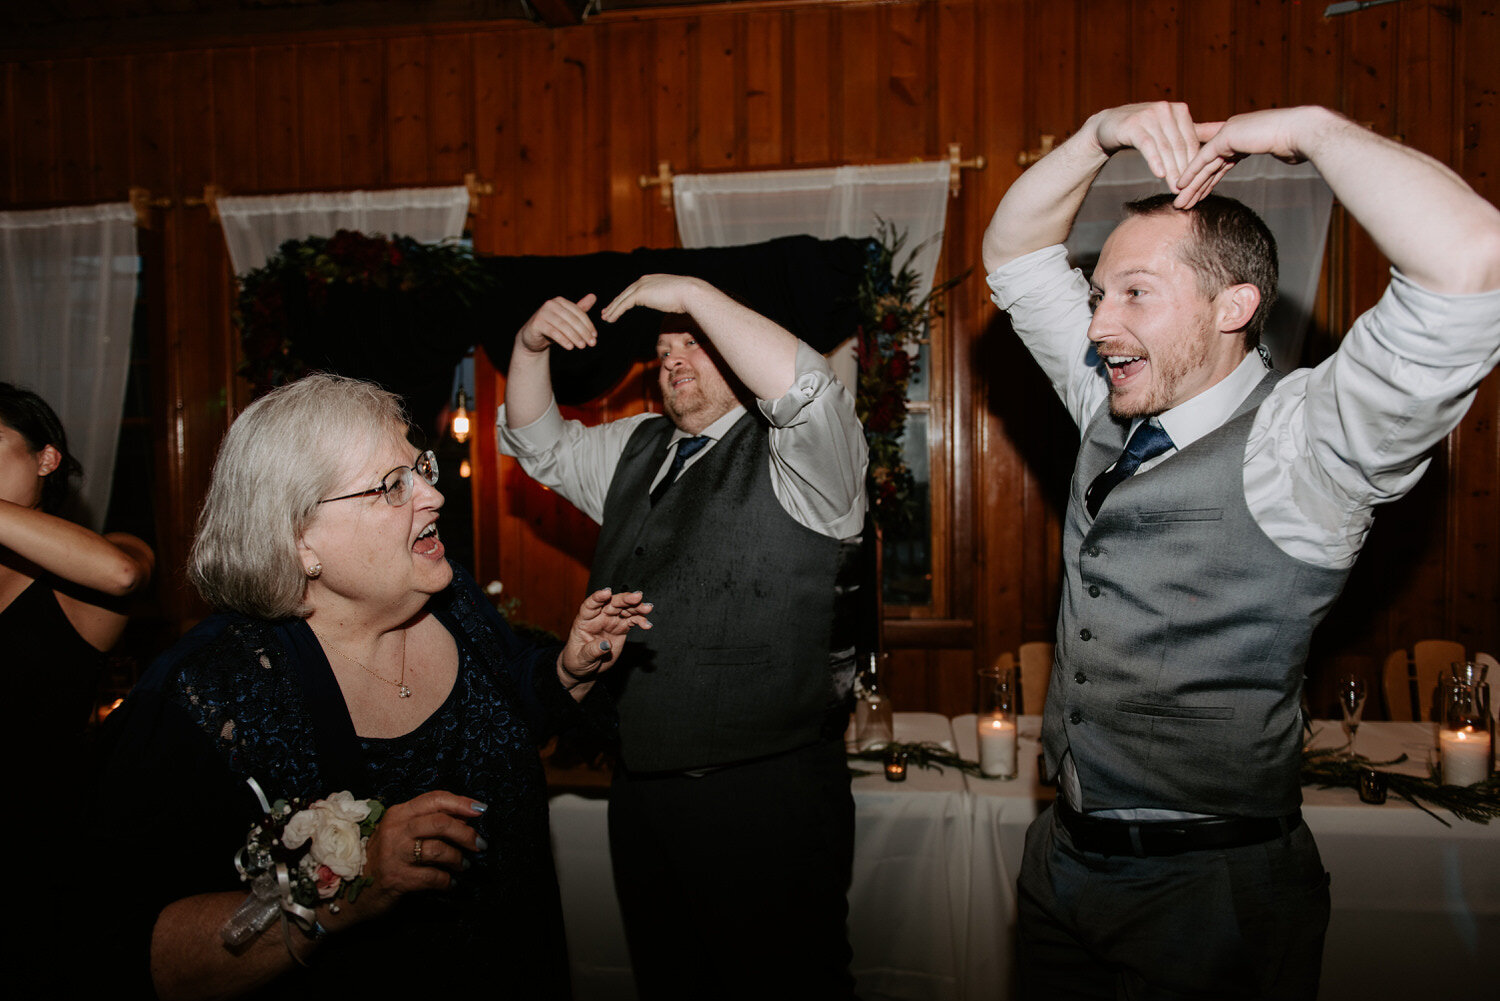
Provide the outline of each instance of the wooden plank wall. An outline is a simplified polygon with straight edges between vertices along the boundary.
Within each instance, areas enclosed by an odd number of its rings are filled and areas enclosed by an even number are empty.
[[[988,301],[979,270],[978,242],[993,206],[1019,171],[1015,156],[1045,133],[1064,136],[1096,108],[1141,99],[1188,99],[1199,118],[1305,102],[1327,103],[1452,165],[1491,200],[1497,196],[1497,3],[1408,1],[1325,21],[1322,4],[1268,0],[849,0],[606,15],[569,30],[505,24],[378,30],[11,57],[0,66],[0,198],[10,208],[122,199],[131,184],[174,199],[143,235],[158,408],[163,567],[179,567],[216,444],[245,391],[234,379],[227,264],[219,231],[204,209],[183,203],[211,182],[232,193],[456,183],[468,169],[495,183],[473,223],[477,248],[494,253],[568,254],[674,244],[673,215],[635,181],[665,159],[679,172],[935,158],[951,140],[991,161],[987,171],[964,173],[962,195],[951,203],[944,264],[951,274],[974,268],[948,307],[933,442],[949,472],[949,604],[929,616],[889,624],[897,706],[957,713],[970,708],[972,669],[1024,641],[1050,637],[1058,588],[1058,515],[1075,433]],[[1415,494],[1383,515],[1346,596],[1319,637],[1317,666],[1373,665],[1390,647],[1437,635],[1500,653],[1500,381],[1493,376]],[[590,523],[493,456],[493,428],[481,420],[476,443],[479,579],[502,578],[529,618],[557,629],[580,597],[595,533]],[[1374,302],[1387,277],[1378,253],[1340,217],[1315,341],[1329,347],[1352,314]],[[648,407],[650,379],[638,373],[581,415],[593,421]],[[163,598],[179,619],[197,612],[169,568]],[[501,380],[482,362],[478,409],[492,414]]]

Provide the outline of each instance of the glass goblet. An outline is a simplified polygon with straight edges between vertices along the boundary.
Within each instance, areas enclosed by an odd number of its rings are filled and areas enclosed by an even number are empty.
[[[1360,724],[1367,697],[1367,689],[1362,679],[1353,675],[1345,675],[1340,679],[1337,692],[1339,704],[1343,716],[1342,727],[1347,739],[1344,753],[1352,757],[1355,738]]]

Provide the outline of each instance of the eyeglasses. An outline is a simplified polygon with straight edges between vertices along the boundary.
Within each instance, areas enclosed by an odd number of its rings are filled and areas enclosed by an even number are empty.
[[[400,466],[387,473],[377,487],[337,497],[320,500],[319,504],[380,494],[389,506],[398,507],[404,505],[412,499],[414,476],[420,476],[427,484],[436,486],[439,476],[438,464],[434,454],[430,449],[420,454],[411,466]]]

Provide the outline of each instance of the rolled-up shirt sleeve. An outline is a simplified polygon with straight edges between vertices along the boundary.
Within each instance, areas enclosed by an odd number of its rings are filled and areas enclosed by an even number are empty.
[[[1108,385],[1100,373],[1098,359],[1087,336],[1092,315],[1089,304],[1089,286],[1081,271],[1068,265],[1066,248],[1059,244],[1029,253],[1004,264],[986,279],[996,305],[1009,315],[1013,329],[1045,373],[1081,432],[1108,394]]]
[[[868,453],[863,430],[857,419],[853,397],[845,386],[836,379],[826,359],[804,341],[797,346],[795,382],[784,396],[774,401],[757,400],[761,413],[770,424],[771,475],[773,491],[784,510],[806,528],[840,540],[855,537],[862,531],[866,505],[865,481]]]
[[[621,454],[632,433],[644,420],[661,419],[659,415],[646,413],[588,428],[577,421],[563,419],[554,399],[543,416],[521,428],[508,428],[504,405],[499,408],[497,419],[497,444],[501,454],[516,457],[528,476],[558,493],[594,521],[601,524],[605,499]]]

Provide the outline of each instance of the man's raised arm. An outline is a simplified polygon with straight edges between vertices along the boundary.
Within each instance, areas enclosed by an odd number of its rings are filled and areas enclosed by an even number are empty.
[[[568,350],[593,346],[597,340],[596,330],[586,311],[594,305],[595,297],[591,292],[575,303],[563,297],[554,298],[543,304],[521,329],[515,338],[506,381],[505,403],[506,425],[511,428],[521,428],[530,425],[546,413],[553,399],[549,356],[552,345],[556,344]]]
[[[1200,127],[1195,125],[1186,104],[1159,102],[1108,109],[1092,116],[1073,136],[1027,171],[1010,186],[995,213],[984,237],[983,256],[986,271],[992,274],[1009,261],[1045,247],[1064,242],[1092,183],[1111,155],[1130,146],[1142,152],[1152,172],[1174,186],[1198,151]]]
[[[773,321],[744,306],[703,280],[684,276],[654,274],[643,276],[617,296],[600,314],[606,322],[614,322],[630,308],[640,306],[690,316],[732,372],[760,400],[777,400],[786,394],[795,381],[798,338]]]
[[[1219,125],[1201,126],[1203,145],[1184,172],[1177,205],[1186,208],[1204,196],[1234,163],[1250,153],[1267,153],[1288,161],[1307,160],[1313,163],[1343,205],[1375,241],[1382,253],[1407,277],[1431,291],[1441,293],[1476,293],[1500,288],[1500,211],[1473,191],[1451,170],[1424,154],[1373,133],[1327,109],[1311,106],[1257,112],[1236,116]]]

